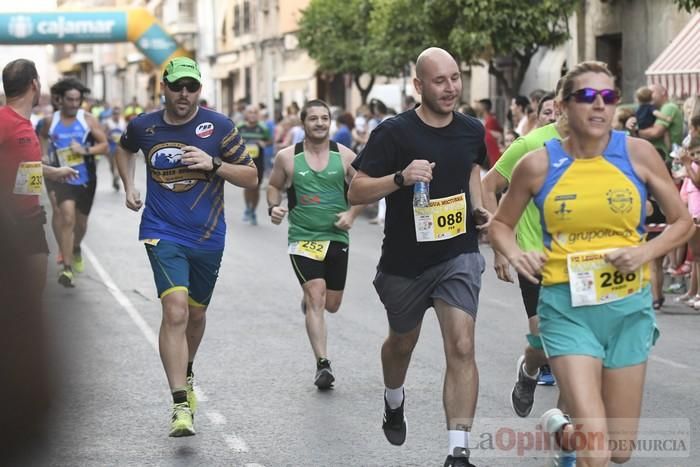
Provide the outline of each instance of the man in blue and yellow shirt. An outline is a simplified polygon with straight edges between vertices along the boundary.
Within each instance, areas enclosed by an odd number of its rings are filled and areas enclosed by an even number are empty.
[[[201,76],[197,62],[185,57],[178,57],[169,62],[164,71],[162,87],[165,100],[165,109],[141,115],[131,121],[121,139],[117,155],[118,168],[125,188],[127,207],[137,212],[143,205],[139,192],[134,185],[134,154],[140,150],[144,153],[147,166],[147,194],[138,238],[145,243],[163,310],[159,339],[161,357],[172,393],[174,402],[170,436],[187,436],[195,434],[192,417],[197,404],[193,389],[192,363],[204,332],[205,312],[210,301],[217,278],[225,241],[224,198],[224,183],[228,182],[246,188],[255,187],[257,183],[256,169],[233,122],[222,114],[198,106],[201,89]]]

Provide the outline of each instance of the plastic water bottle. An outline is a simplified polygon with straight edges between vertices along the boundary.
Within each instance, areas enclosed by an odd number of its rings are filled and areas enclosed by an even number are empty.
[[[429,189],[429,182],[417,182],[414,184],[413,207],[428,207],[430,202]]]

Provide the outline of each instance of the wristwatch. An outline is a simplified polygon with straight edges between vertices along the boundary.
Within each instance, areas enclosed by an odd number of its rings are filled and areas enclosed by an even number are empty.
[[[402,187],[404,186],[404,178],[401,171],[397,171],[394,175],[393,181],[397,186]]]
[[[222,163],[222,159],[219,157],[213,157],[212,160],[212,164],[213,166],[209,173],[215,174],[220,167],[221,167]]]

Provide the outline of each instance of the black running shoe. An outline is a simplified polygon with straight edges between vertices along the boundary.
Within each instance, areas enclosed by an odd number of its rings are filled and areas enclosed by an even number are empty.
[[[330,361],[324,358],[320,358],[317,363],[317,370],[314,383],[320,390],[324,390],[332,388],[335,379],[330,365]]]
[[[444,467],[475,467],[469,460],[469,456],[470,454],[469,449],[463,448],[455,448],[453,455],[448,455],[444,463]]]
[[[511,396],[511,405],[516,414],[520,417],[527,417],[530,413],[534,403],[534,393],[537,386],[537,379],[530,378],[525,374],[523,369],[524,365],[524,356],[521,356],[518,360],[517,364],[518,368],[517,372],[516,381]]]
[[[382,428],[387,440],[392,444],[398,446],[402,445],[405,441],[406,437],[407,427],[406,419],[404,414],[405,392],[404,395],[404,399],[399,407],[395,409],[390,408],[385,397],[384,400],[384,411]]]

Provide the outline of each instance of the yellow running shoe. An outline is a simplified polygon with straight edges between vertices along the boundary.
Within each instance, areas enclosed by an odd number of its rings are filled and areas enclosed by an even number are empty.
[[[187,398],[189,406],[193,416],[195,414],[197,406],[197,400],[194,388],[194,375],[187,376],[186,382]]]
[[[73,262],[72,266],[75,272],[80,273],[84,272],[84,262],[81,254],[74,254]]]
[[[191,410],[187,402],[174,404],[173,409],[169,435],[171,437],[179,437],[195,435],[195,430],[193,424],[193,419]]]
[[[59,284],[60,284],[67,288],[71,288],[75,287],[74,280],[74,276],[72,270],[64,269],[59,275],[58,280]]]

